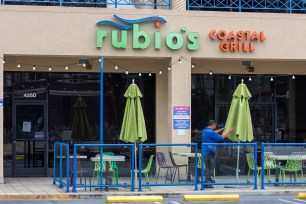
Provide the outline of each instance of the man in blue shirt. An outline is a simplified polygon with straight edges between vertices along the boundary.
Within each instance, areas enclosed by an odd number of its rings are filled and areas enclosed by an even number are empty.
[[[222,140],[230,134],[234,129],[233,127],[231,128],[226,132],[221,135],[220,133],[225,129],[223,128],[216,130],[217,123],[213,120],[208,121],[208,127],[205,128],[202,132],[202,143],[215,143]],[[205,182],[207,183],[211,183],[215,182],[212,178],[214,172],[216,160],[216,146],[206,145],[205,144],[203,151],[205,157],[204,159],[205,165],[204,163],[205,171]],[[213,186],[206,186],[206,188],[213,188]]]

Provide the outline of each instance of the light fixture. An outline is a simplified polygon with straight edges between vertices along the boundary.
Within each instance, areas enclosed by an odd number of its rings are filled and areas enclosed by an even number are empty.
[[[2,63],[5,64],[5,61],[4,58]]]
[[[171,66],[169,66],[168,68],[169,72],[171,70]]]
[[[52,71],[52,69],[51,65],[49,65],[49,69],[47,70]]]
[[[151,72],[150,71],[148,75],[151,76],[152,76]]]
[[[19,69],[21,67],[20,63],[18,63],[17,66]]]
[[[295,79],[295,75],[294,76],[293,74],[292,79]]]
[[[68,70],[69,69],[67,64],[65,67],[65,70]]]
[[[160,76],[162,74],[162,70],[160,70],[159,72]]]
[[[116,64],[115,66],[115,70],[118,70],[118,66]]]
[[[36,70],[36,66],[34,64],[32,69],[35,70]]]
[[[86,67],[86,63],[83,63],[83,67]]]
[[[273,77],[271,77],[270,81],[273,81]]]
[[[249,77],[249,81],[252,81],[252,79],[253,78]]]
[[[177,61],[180,63],[182,63],[181,58]]]
[[[129,73],[127,68],[125,74],[127,74],[128,76]]]
[[[139,71],[139,76],[143,76],[142,75]]]
[[[209,74],[212,75],[213,74],[211,70]]]
[[[101,58],[99,58],[99,62],[101,62]]]
[[[228,79],[231,80],[231,75],[229,75]]]
[[[195,68],[195,65],[193,64],[192,63],[191,68]]]

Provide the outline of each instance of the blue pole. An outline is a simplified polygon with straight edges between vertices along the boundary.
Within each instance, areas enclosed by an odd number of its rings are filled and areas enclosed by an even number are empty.
[[[60,170],[59,168],[60,172],[60,183],[59,188],[62,188],[63,187],[62,182],[62,144],[60,144]]]
[[[132,176],[132,187],[131,191],[134,192],[134,184],[135,186],[134,179],[135,179],[134,176],[134,169],[135,171],[134,167],[135,163],[134,164],[135,156],[135,146],[133,143],[132,148],[132,153],[131,157],[132,163],[132,173],[133,171]]]
[[[103,144],[103,105],[104,105],[103,101],[104,83],[104,74],[103,76],[104,70],[104,61],[103,56],[100,56],[100,61],[99,59],[100,63],[100,144]]]
[[[139,185],[139,190],[137,191],[141,192],[142,191],[141,187],[142,173],[141,175],[142,163],[142,147],[141,143],[138,147],[138,151],[139,149],[138,154],[139,152],[138,156],[139,160],[139,164],[138,175],[139,179],[138,183],[139,181],[138,187]]]
[[[204,190],[204,145],[202,142],[201,147],[201,190]],[[195,164],[196,166],[198,165],[196,164]]]
[[[198,173],[197,169],[198,157],[198,146],[196,142],[195,149],[195,189],[193,190],[198,190]]]
[[[54,156],[53,160],[54,158],[53,165],[53,184],[56,184],[56,151],[57,147],[56,149],[57,144],[55,141],[54,146]]]
[[[261,175],[261,189],[264,190],[264,173],[265,175],[264,166],[264,145],[263,142],[261,146],[262,146],[261,150],[262,148],[261,153],[261,168],[262,166]]]
[[[73,173],[74,171],[73,176],[73,187],[72,192],[76,192],[76,181],[77,169],[76,164],[77,166],[76,162],[76,158],[77,160],[76,155],[77,155],[76,152],[76,144],[74,144],[74,148],[73,155],[74,155],[73,160]]]
[[[66,146],[66,192],[69,192],[69,176],[70,164],[69,149],[69,144],[64,145]]]
[[[255,144],[254,147],[254,159],[255,165],[254,170],[255,168],[254,173],[254,190],[257,190],[257,144]]]

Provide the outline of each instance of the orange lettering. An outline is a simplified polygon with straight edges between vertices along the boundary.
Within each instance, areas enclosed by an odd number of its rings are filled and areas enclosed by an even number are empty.
[[[221,40],[225,39],[227,34],[225,30],[222,30],[218,32],[217,35],[220,40]]]
[[[230,40],[236,40],[236,37],[233,31],[231,31],[228,35],[227,39]]]
[[[215,34],[216,32],[216,30],[211,30],[209,33],[209,37],[213,40],[217,39],[216,38]]]
[[[228,50],[228,46],[227,42],[221,42],[219,48],[220,46],[220,48],[223,52],[227,52]]]
[[[249,44],[249,51],[251,52],[255,51],[255,47],[254,49],[253,44],[251,41]]]
[[[249,40],[251,32],[250,31],[246,31],[244,32],[245,36],[245,40]]]
[[[246,42],[243,42],[242,44],[242,48],[243,52],[247,52],[248,51]]]
[[[255,41],[259,40],[259,36],[258,36],[257,32],[253,32],[251,36],[251,40],[253,41],[257,40]]]
[[[265,35],[264,37],[264,32],[262,32],[264,31],[260,32],[260,41],[266,40]]]
[[[236,50],[236,43],[235,42],[231,42],[230,45],[230,51],[231,51],[235,52]]]
[[[239,31],[238,33],[237,31],[237,39],[239,40],[243,40],[243,31]]]

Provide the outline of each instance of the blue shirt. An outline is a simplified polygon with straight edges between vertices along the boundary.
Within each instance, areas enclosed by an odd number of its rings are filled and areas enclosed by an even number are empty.
[[[221,135],[217,133],[213,130],[211,128],[207,127],[202,132],[202,143],[216,143],[216,142],[224,139]],[[216,146],[212,146],[204,145],[204,150],[203,148],[204,154],[204,155],[213,154],[214,154],[216,150]]]

